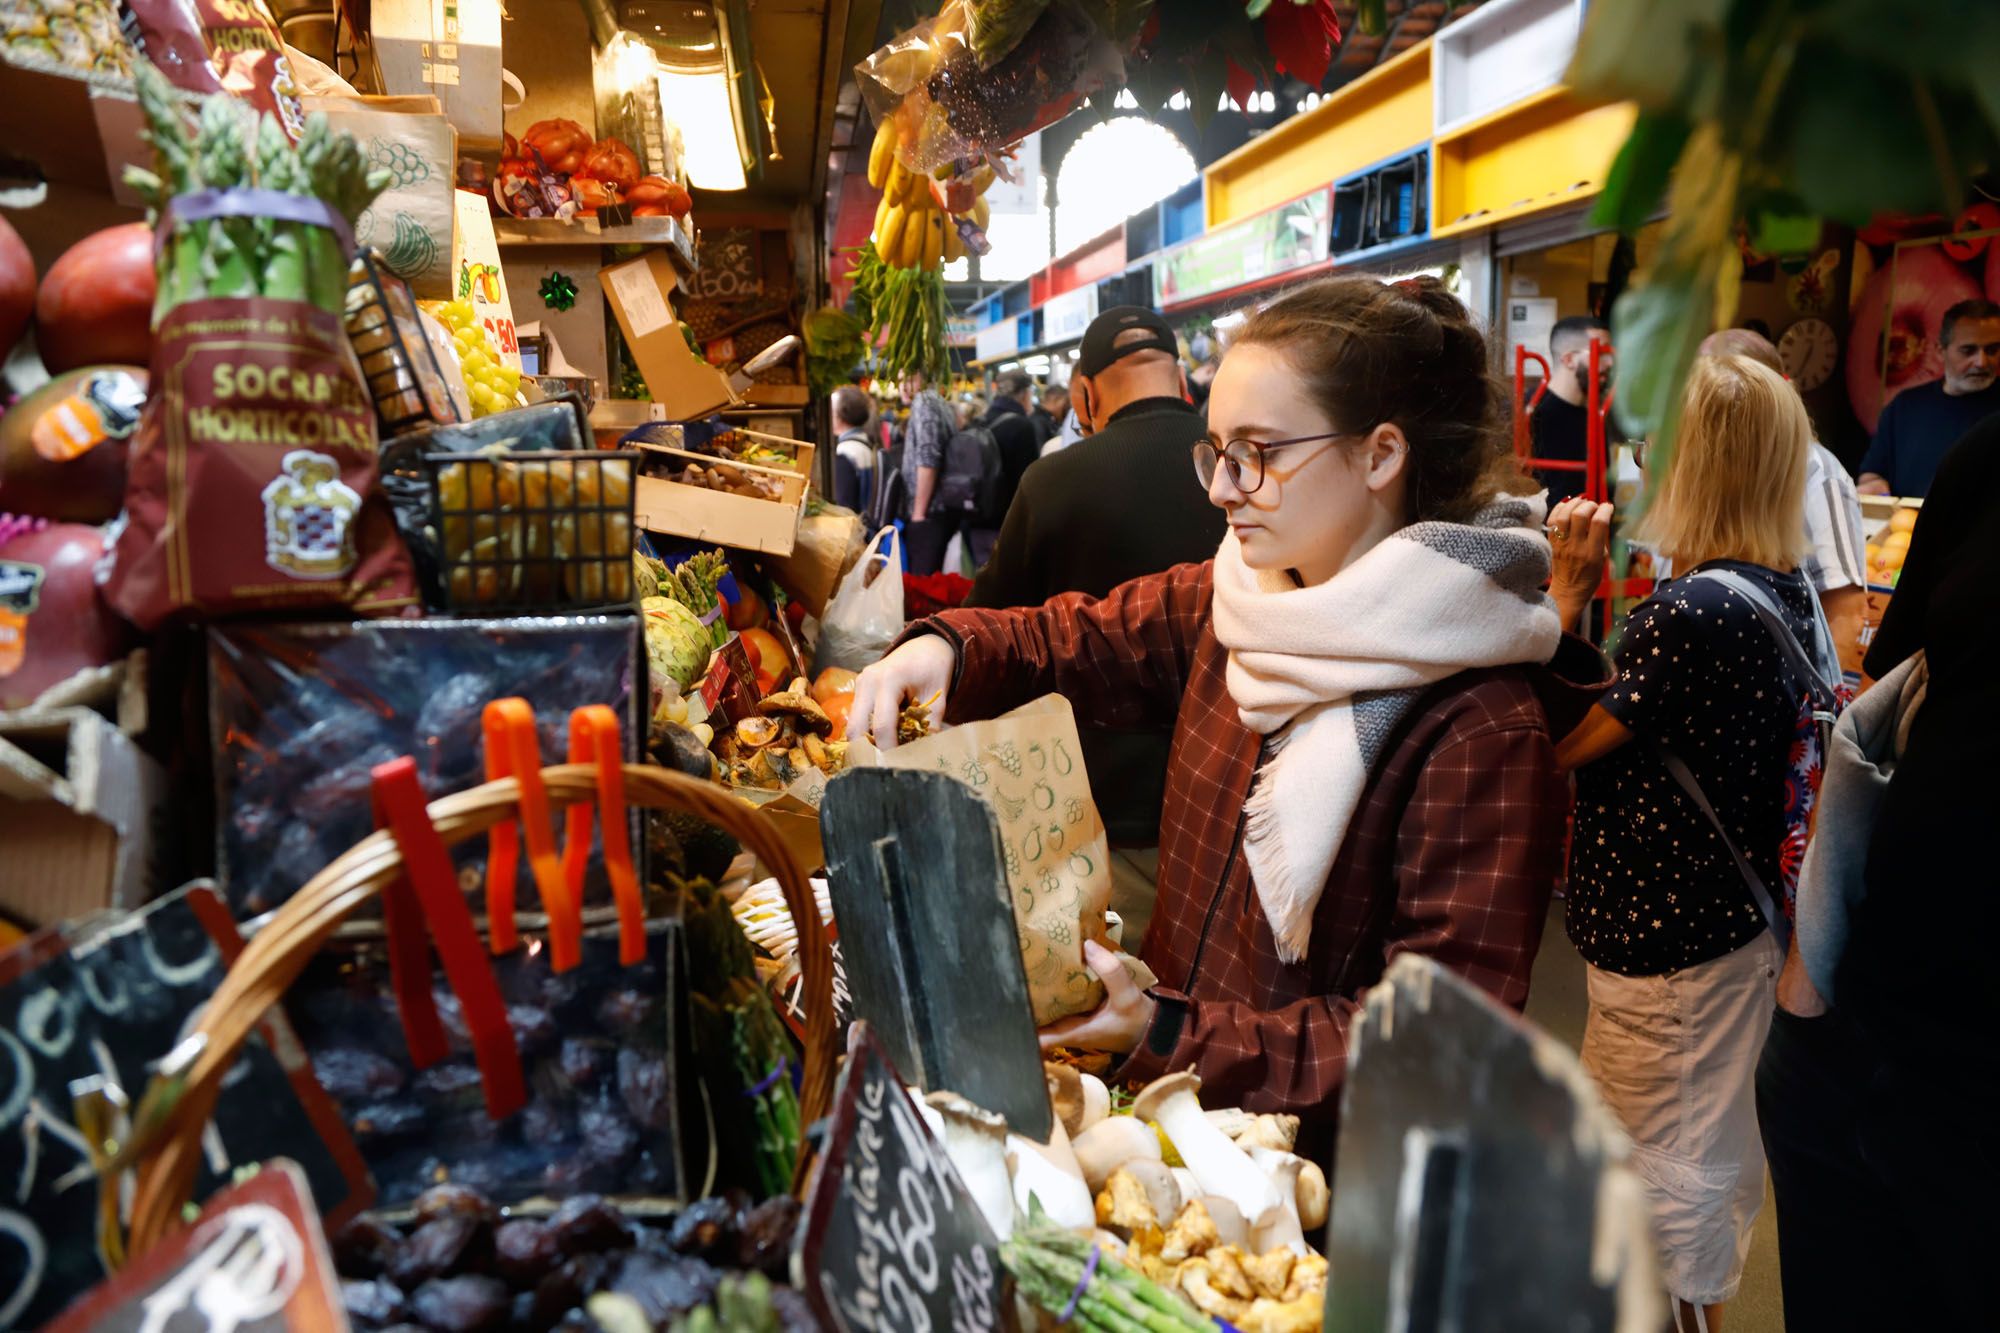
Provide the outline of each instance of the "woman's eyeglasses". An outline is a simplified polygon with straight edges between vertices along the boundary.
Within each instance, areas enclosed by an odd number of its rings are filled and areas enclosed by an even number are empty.
[[[1264,481],[1266,455],[1271,451],[1285,446],[1350,437],[1353,432],[1331,432],[1266,442],[1243,439],[1229,440],[1220,450],[1207,439],[1193,444],[1192,454],[1197,476],[1204,489],[1210,488],[1219,464],[1225,468],[1233,486],[1244,495],[1254,493]]]

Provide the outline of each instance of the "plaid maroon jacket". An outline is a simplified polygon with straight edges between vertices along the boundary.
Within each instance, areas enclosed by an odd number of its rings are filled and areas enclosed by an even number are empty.
[[[1262,749],[1260,737],[1242,724],[1224,683],[1227,654],[1211,627],[1212,568],[1204,562],[1125,583],[1100,601],[1068,593],[1038,608],[950,611],[911,628],[948,637],[959,649],[959,674],[948,701],[948,721],[991,716],[1054,690],[1069,698],[1084,726],[1175,725],[1161,829],[1158,903],[1141,955],[1158,975],[1159,1015],[1117,1077],[1142,1080],[1192,1064],[1204,1082],[1204,1101],[1262,1112],[1295,1112],[1329,1130],[1346,1064],[1349,1028],[1364,993],[1401,951],[1429,954],[1517,1008],[1523,1005],[1550,895],[1562,863],[1569,788],[1556,766],[1551,735],[1578,719],[1607,680],[1600,657],[1575,640],[1590,658],[1572,685],[1545,667],[1468,671],[1442,683],[1412,708],[1379,757],[1315,911],[1307,959],[1281,963],[1242,851],[1244,811]]]

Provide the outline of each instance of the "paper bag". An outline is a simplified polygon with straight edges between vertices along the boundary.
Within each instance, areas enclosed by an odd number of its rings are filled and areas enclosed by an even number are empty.
[[[799,524],[795,546],[790,555],[767,560],[777,580],[816,618],[820,617],[840,580],[860,557],[867,533],[860,516],[843,507],[829,504],[816,513],[809,513]]]
[[[324,112],[334,130],[352,135],[372,167],[389,173],[391,184],[361,216],[355,230],[356,243],[377,249],[390,271],[407,280],[416,299],[452,300],[455,221],[455,133],[434,97],[310,97],[303,100],[307,112]]]
[[[1103,986],[1083,960],[1085,938],[1115,950],[1105,920],[1111,885],[1106,831],[1090,791],[1071,705],[1060,696],[1051,694],[995,719],[953,727],[879,755],[883,766],[943,771],[969,784],[996,812],[1036,1026],[1094,1009],[1104,1000]],[[1142,986],[1156,980],[1134,958],[1126,963]]]

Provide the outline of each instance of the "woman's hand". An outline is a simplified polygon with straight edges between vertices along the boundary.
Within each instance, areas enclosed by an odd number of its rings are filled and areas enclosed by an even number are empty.
[[[1546,526],[1551,545],[1553,569],[1550,590],[1565,630],[1576,631],[1605,574],[1610,548],[1613,505],[1574,497],[1561,501],[1549,515]]]
[[[1105,1002],[1088,1014],[1063,1019],[1040,1030],[1040,1042],[1044,1053],[1059,1046],[1125,1054],[1137,1047],[1151,1023],[1158,1003],[1139,988],[1113,952],[1089,940],[1084,943],[1084,958],[1106,987]]]
[[[896,747],[898,718],[906,699],[932,705],[932,717],[943,717],[946,696],[956,664],[956,651],[948,640],[933,633],[911,639],[859,674],[848,719],[847,739],[871,739],[882,750]]]

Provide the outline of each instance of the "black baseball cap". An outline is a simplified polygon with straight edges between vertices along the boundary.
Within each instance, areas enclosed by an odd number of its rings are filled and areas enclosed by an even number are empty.
[[[1146,307],[1128,305],[1113,307],[1102,312],[1089,325],[1082,339],[1075,373],[1094,377],[1119,360],[1134,353],[1147,350],[1160,350],[1178,358],[1179,351],[1177,339],[1172,328],[1157,311]],[[1116,343],[1121,336],[1134,329],[1147,331],[1154,336]]]

